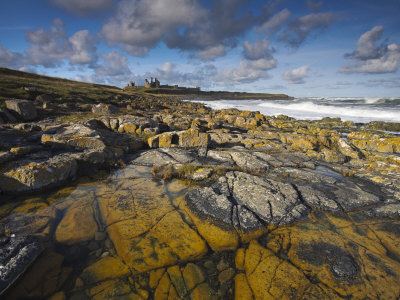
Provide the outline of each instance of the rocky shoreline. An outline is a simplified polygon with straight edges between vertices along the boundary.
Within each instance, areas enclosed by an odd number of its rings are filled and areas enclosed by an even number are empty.
[[[40,213],[47,221],[42,224],[40,234],[29,229],[25,234],[34,234],[45,244],[51,239],[61,246],[89,242],[97,232],[107,233],[115,251],[114,255],[100,259],[83,271],[79,278],[86,284],[80,288],[76,283],[74,289],[94,298],[93,285],[104,284],[103,290],[116,292],[115,278],[147,274],[149,280],[116,296],[135,294],[139,300],[148,297],[193,299],[234,297],[238,299],[349,297],[361,298],[374,292],[378,298],[397,299],[400,291],[387,288],[398,283],[400,215],[400,131],[397,123],[372,122],[368,124],[356,124],[328,117],[318,121],[303,121],[284,116],[271,117],[254,112],[229,109],[214,111],[200,104],[180,101],[174,98],[148,97],[128,97],[100,104],[84,103],[61,103],[40,97],[36,100],[8,101],[1,111],[0,138],[0,190],[4,199],[14,194],[36,193],[64,186],[84,176],[93,176],[101,170],[108,171],[123,168],[127,164],[152,168],[152,175],[167,182],[176,179],[184,181],[187,191],[171,202],[157,192],[150,179],[134,179],[135,187],[142,185],[149,189],[148,202],[137,203],[133,209],[130,199],[124,196],[124,188],[113,188],[96,197],[98,212],[93,214],[91,206],[76,201],[66,208],[48,207]],[[10,220],[3,215],[2,230],[5,237],[12,231],[24,235],[24,229],[10,226]],[[101,277],[101,268],[121,264],[116,275]],[[79,224],[73,223],[78,213],[88,222],[87,230],[78,230]],[[211,272],[206,268],[206,253],[216,256]],[[231,253],[226,266],[215,269],[227,254]],[[211,273],[217,275],[217,287],[207,280]],[[330,225],[296,225],[292,228],[289,224],[314,224],[314,219]],[[156,257],[149,256],[150,247]],[[153,213],[155,220],[147,219]],[[380,252],[385,258],[376,258]]]

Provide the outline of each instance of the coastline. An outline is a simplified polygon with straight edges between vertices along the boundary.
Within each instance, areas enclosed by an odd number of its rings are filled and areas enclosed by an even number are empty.
[[[226,299],[251,297],[262,298],[269,285],[276,284],[285,297],[304,295],[310,298],[324,287],[321,297],[337,295],[364,297],[372,292],[386,293],[400,276],[397,260],[392,257],[400,254],[397,246],[400,242],[397,233],[400,226],[400,137],[380,130],[397,127],[399,123],[374,122],[367,126],[334,118],[315,120],[298,120],[284,115],[270,116],[256,112],[233,109],[213,110],[201,104],[184,101],[171,97],[137,94],[111,94],[108,99],[94,103],[83,98],[76,101],[45,98],[43,93],[33,100],[7,102],[8,111],[17,119],[0,125],[1,154],[0,158],[2,199],[9,198],[0,208],[0,220],[4,247],[14,247],[16,253],[24,247],[44,251],[52,260],[44,261],[40,255],[27,271],[27,261],[25,256],[11,257],[5,263],[14,262],[20,269],[5,286],[20,277],[4,294],[11,299],[20,297],[29,278],[38,278],[34,295],[38,297],[48,297],[55,294],[94,296],[98,287],[106,295],[146,295],[156,297],[164,293],[178,294],[177,290],[164,292],[176,279],[183,283],[179,291],[181,295],[219,296]],[[58,285],[45,288],[46,275],[37,270],[52,269]],[[383,275],[371,279],[368,267]],[[393,256],[377,249],[391,249]],[[35,112],[35,120],[25,120]],[[195,284],[188,284],[190,278],[196,278]],[[22,239],[14,244],[15,237]]]

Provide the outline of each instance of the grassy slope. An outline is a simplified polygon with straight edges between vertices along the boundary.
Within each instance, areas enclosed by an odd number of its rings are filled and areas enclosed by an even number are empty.
[[[26,99],[34,99],[37,95],[45,93],[47,94],[51,93],[55,94],[57,100],[65,99],[68,100],[83,100],[93,102],[98,102],[111,96],[121,94],[125,94],[125,92],[117,87],[95,84],[86,83],[59,78],[40,75],[24,72],[4,68],[0,68],[0,103],[7,99],[13,98]],[[23,90],[22,87],[35,87],[39,90],[36,92]]]
[[[199,98],[211,100],[216,99],[248,99],[252,98],[263,99],[291,99],[287,95],[279,94],[263,94],[228,92],[208,92],[178,89],[147,89],[143,87],[121,89],[117,87],[104,85],[87,83],[29,73],[5,68],[0,68],[0,106],[4,106],[4,101],[11,98],[26,99],[34,99],[36,96],[44,93],[49,94],[54,94],[56,100],[82,101],[87,102],[98,103],[117,95],[141,95],[150,94],[156,96],[176,96],[194,99]],[[25,91],[22,87],[35,87],[39,91]]]

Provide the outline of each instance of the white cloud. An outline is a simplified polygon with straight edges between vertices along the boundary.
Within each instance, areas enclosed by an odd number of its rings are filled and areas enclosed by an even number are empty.
[[[256,43],[252,44],[248,41],[243,42],[243,54],[246,59],[251,60],[258,60],[262,58],[269,59],[273,59],[272,55],[274,51],[274,49],[270,49],[269,47],[270,43],[267,39],[263,39],[263,40],[255,42]]]
[[[14,52],[11,51],[5,48],[0,44],[0,66],[4,67],[15,68],[19,67],[21,62],[22,56],[21,54]]]
[[[50,3],[67,11],[70,12],[80,15],[84,15],[92,12],[100,10],[104,10],[112,6],[113,0],[49,0]]]
[[[131,54],[142,54],[147,52],[147,48],[155,46],[164,36],[168,31],[181,26],[187,26],[192,24],[198,20],[201,14],[201,10],[195,0],[172,0],[168,1],[162,0],[154,0],[150,2],[143,0],[134,0],[130,1],[124,0],[119,3],[117,15],[109,20],[103,27],[101,33],[109,43],[126,45]],[[144,48],[144,50],[139,49]]]
[[[330,13],[313,13],[299,18],[290,23],[286,29],[280,33],[279,38],[282,41],[287,43],[291,46],[295,48],[299,47],[305,40],[309,34],[313,32],[315,34],[322,29],[326,28],[338,18],[335,15]]]
[[[256,28],[256,31],[265,31],[271,34],[275,33],[286,23],[292,13],[289,10],[285,8],[278,13],[276,14],[270,19],[264,23],[260,26]]]
[[[272,59],[262,59],[251,61],[241,61],[238,66],[234,67],[235,68],[221,70],[216,76],[216,80],[222,85],[229,86],[236,84],[249,83],[257,81],[260,79],[270,78],[270,75],[266,71],[276,67],[276,63],[275,59],[271,58]]]
[[[198,51],[194,57],[200,58],[202,60],[212,60],[219,57],[227,55],[226,54],[225,46],[221,44],[219,45],[213,46],[205,49],[203,50]]]
[[[59,19],[55,19],[49,31],[43,29],[39,29],[35,31],[27,31],[25,32],[29,47],[26,51],[26,64],[33,65],[41,65],[45,67],[55,67],[61,65],[64,59],[69,59],[71,64],[89,64],[93,65],[97,59],[95,43],[97,43],[97,39],[86,30],[79,31],[70,37],[66,35],[63,22]]]
[[[291,84],[301,84],[305,83],[305,80],[304,79],[308,76],[308,72],[311,66],[312,65],[305,65],[293,70],[282,73],[282,77],[286,80]]]
[[[382,36],[383,30],[383,26],[376,26],[372,29],[364,33],[358,40],[358,48],[353,52],[345,55],[345,57],[350,58],[352,61],[342,67],[339,71],[343,73],[392,73],[397,71],[400,58],[400,45],[394,43],[387,45],[384,43],[380,45],[376,45],[376,44]]]
[[[131,74],[131,70],[129,68],[127,58],[122,54],[114,50],[113,51],[109,53],[104,56],[104,61],[100,66],[95,69],[96,73],[96,75],[103,76],[112,76],[125,75],[129,75]]]

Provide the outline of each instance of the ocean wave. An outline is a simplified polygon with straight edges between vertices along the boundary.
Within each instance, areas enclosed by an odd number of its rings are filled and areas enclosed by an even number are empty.
[[[389,108],[369,108],[365,106],[349,105],[336,106],[332,105],[324,105],[318,104],[312,101],[304,101],[302,102],[297,102],[284,104],[268,102],[260,103],[258,106],[263,108],[264,111],[269,109],[273,111],[281,110],[284,115],[286,113],[290,115],[296,114],[297,115],[302,115],[306,118],[320,116],[337,116],[348,119],[350,118],[354,120],[372,119],[391,120],[400,120],[400,110],[392,110]]]
[[[306,98],[295,98],[295,101],[316,101],[338,103],[344,103],[348,102],[350,103],[371,104],[400,104],[400,98],[396,97],[384,97],[386,98],[378,97],[308,97]]]

